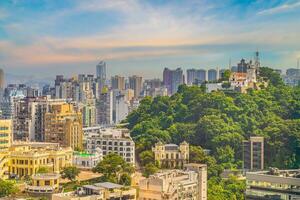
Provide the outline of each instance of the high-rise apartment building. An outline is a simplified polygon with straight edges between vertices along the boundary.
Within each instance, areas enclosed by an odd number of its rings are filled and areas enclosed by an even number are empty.
[[[134,76],[129,77],[129,88],[134,90],[134,97],[137,98],[140,96],[142,89],[142,77],[134,75]]]
[[[183,70],[180,68],[175,69],[177,70],[171,70],[167,68],[165,68],[163,74],[163,82],[165,86],[168,90],[168,94],[171,95],[177,92],[179,85],[184,84],[184,79]]]
[[[243,141],[243,166],[245,170],[263,170],[264,168],[264,138],[262,137],[250,137],[250,139],[248,140]]]
[[[196,84],[197,85],[203,83],[203,82],[207,81],[207,77],[206,70],[201,69],[197,70],[199,69],[188,69],[187,72],[187,84],[190,85]]]
[[[116,96],[115,109],[115,123],[120,123],[123,119],[124,121],[129,113],[129,101],[127,101],[125,95],[123,94],[118,94],[120,95]]]
[[[125,90],[125,77],[120,76],[116,75],[116,76],[111,77],[111,87],[112,89]]]
[[[101,94],[100,93],[99,101],[98,99],[96,105],[97,113],[97,124],[102,125],[108,125],[113,124],[113,92],[107,88],[104,88]]]
[[[219,70],[213,69],[209,69],[208,72],[208,81],[217,81],[219,78]]]
[[[82,149],[83,145],[82,114],[74,109],[73,105],[69,103],[58,105],[52,105],[49,111],[45,115],[45,142],[52,142],[61,144],[63,146],[68,146],[73,148],[73,149],[77,148]]]
[[[0,151],[6,150],[10,147],[12,140],[13,135],[12,130],[12,120],[8,119],[0,119]]]

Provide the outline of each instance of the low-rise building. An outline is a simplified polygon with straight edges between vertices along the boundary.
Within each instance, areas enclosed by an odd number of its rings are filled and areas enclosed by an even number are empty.
[[[265,200],[300,200],[300,169],[294,170],[279,170],[275,168],[271,168],[270,171],[246,172],[246,181],[247,187],[246,194],[246,198],[250,200],[254,200],[258,199]]]
[[[13,144],[6,152],[2,154],[3,157],[5,168],[0,168],[0,174],[8,174],[12,176],[22,177],[26,176],[30,176],[36,174],[39,168],[43,167],[47,168],[50,172],[59,173],[64,167],[71,166],[72,164],[73,151],[70,147],[66,147],[62,148],[56,143],[48,143],[26,142],[18,142]]]
[[[32,176],[32,179],[31,184],[27,184],[25,187],[25,191],[31,196],[49,196],[54,193],[59,191],[59,186],[60,176],[59,174],[51,173],[47,173],[45,174],[36,174]]]
[[[157,161],[159,165],[165,168],[177,168],[177,167],[181,168],[186,164],[189,162],[189,144],[186,142],[182,142],[179,146],[175,144],[164,144],[160,142],[159,142],[154,145],[156,146],[151,149],[154,153],[155,157],[155,161]]]
[[[263,170],[264,168],[264,138],[262,137],[250,137],[249,140],[244,140],[243,143],[243,168],[247,171],[259,170]]]
[[[96,167],[97,164],[103,159],[102,150],[98,148],[94,153],[76,152],[74,153],[73,158],[73,165],[74,165],[79,168],[84,169],[91,169],[95,167]]]
[[[97,183],[93,185],[86,185],[82,187],[78,188],[76,192],[63,193],[55,194],[52,196],[52,200],[115,200],[119,199],[126,200],[136,200],[137,198],[136,189],[130,187],[126,187],[121,185],[108,182],[103,182],[105,183]]]
[[[94,127],[90,127],[88,128],[84,128],[84,138],[86,145],[86,151],[90,153],[94,153],[98,147],[99,148],[103,151],[103,156],[105,156],[111,153],[115,153],[118,154],[123,157],[125,161],[134,165],[135,163],[135,144],[130,136],[129,131],[128,129],[112,128]]]
[[[139,192],[139,199],[142,200],[207,200],[207,166],[200,164],[187,164],[185,170],[166,170],[155,174],[146,179],[141,180],[139,184],[140,189]]]

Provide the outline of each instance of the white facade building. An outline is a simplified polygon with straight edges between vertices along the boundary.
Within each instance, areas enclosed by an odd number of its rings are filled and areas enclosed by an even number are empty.
[[[85,147],[87,152],[92,153],[96,152],[97,147],[101,149],[103,153],[103,157],[111,153],[115,153],[118,154],[123,157],[126,162],[130,163],[135,164],[135,144],[130,136],[129,131],[128,129],[107,128],[99,127],[88,127],[90,128],[85,128],[83,129],[84,133]]]

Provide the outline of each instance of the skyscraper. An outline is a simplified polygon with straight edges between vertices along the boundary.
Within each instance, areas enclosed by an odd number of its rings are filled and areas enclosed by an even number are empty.
[[[208,81],[217,81],[218,79],[218,71],[214,69],[210,69],[209,71],[208,69]]]
[[[137,98],[139,97],[142,90],[142,77],[134,75],[134,76],[129,77],[129,88],[134,90],[134,97]]]
[[[113,124],[113,92],[109,90],[105,86],[101,94],[100,95],[99,100],[97,100],[96,108],[97,110],[97,123],[101,125],[109,125]]]
[[[207,80],[206,75],[206,70],[200,69],[199,70],[195,69],[188,69],[187,72],[187,84],[190,85],[196,84],[200,84],[206,81]]]
[[[163,74],[163,82],[165,86],[168,90],[168,94],[171,95],[177,92],[179,85],[184,84],[184,79],[183,70],[180,68],[174,69],[176,70],[171,70],[167,68],[165,68]]]
[[[103,61],[101,61],[97,64],[96,68],[96,72],[97,78],[100,78],[102,80],[106,80],[106,63]]]
[[[250,139],[248,140],[243,141],[243,163],[244,167],[243,168],[247,170],[263,170],[264,168],[264,138],[262,137],[250,137]]]
[[[0,69],[0,102],[4,101],[3,100],[4,91],[5,87],[4,73],[3,69]]]

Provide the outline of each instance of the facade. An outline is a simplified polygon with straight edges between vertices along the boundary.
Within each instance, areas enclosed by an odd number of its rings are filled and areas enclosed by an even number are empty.
[[[184,79],[183,70],[180,68],[174,69],[176,70],[171,70],[167,68],[165,68],[163,74],[163,82],[165,87],[167,88],[169,96],[170,95],[172,95],[177,92],[179,85],[184,84]]]
[[[50,195],[56,192],[58,192],[59,188],[60,179],[60,175],[55,173],[47,173],[45,174],[35,174],[31,176],[32,180],[31,184],[26,184],[25,186],[25,190],[29,195],[34,196],[49,196],[50,198]]]
[[[4,168],[0,168],[0,175],[8,174],[20,177],[29,176],[36,174],[39,168],[44,167],[50,171],[54,173],[58,173],[65,167],[72,165],[72,158],[73,150],[69,147],[64,148],[59,146],[59,144],[55,143],[18,142],[17,142],[13,144],[5,154],[2,154],[4,159],[2,159],[1,162],[4,160]]]
[[[0,151],[6,151],[10,147],[12,140],[12,120],[6,119],[0,119]]]
[[[189,161],[189,144],[185,142],[182,142],[179,146],[175,144],[164,144],[160,142],[159,142],[151,149],[154,153],[155,157],[155,161],[157,161],[159,165],[165,168],[183,168],[184,164],[187,164]]]
[[[271,167],[270,171],[246,172],[246,183],[247,187],[246,192],[246,199],[253,200],[259,199],[264,200],[296,200],[300,199],[300,177],[299,179],[300,170],[279,170]]]
[[[86,146],[86,151],[90,153],[94,153],[99,147],[102,151],[103,153],[103,157],[111,153],[115,153],[118,154],[123,157],[126,162],[130,163],[135,164],[135,145],[131,137],[130,138],[129,130],[127,129],[110,128],[96,127],[92,127],[88,128],[84,128],[84,134]]]
[[[58,105],[52,105],[50,111],[45,114],[45,142],[52,142],[61,144],[63,146],[68,146],[73,148],[73,149],[77,148],[82,149],[83,145],[82,117],[81,113],[75,110],[73,105],[68,103]]]
[[[125,90],[125,77],[120,76],[116,75],[116,76],[111,77],[111,85],[112,89]]]
[[[109,88],[105,88],[100,95],[100,97],[98,101],[97,102],[96,109],[97,107],[97,124],[102,125],[108,125],[113,124],[113,92],[109,90],[107,89]]]
[[[102,61],[101,61],[97,64],[96,68],[96,72],[97,78],[100,78],[102,80],[106,80],[106,62]]]
[[[262,137],[250,137],[250,139],[248,140],[243,141],[243,166],[245,170],[263,170],[264,168],[264,138]]]
[[[126,96],[122,94],[121,94],[117,96],[116,95],[115,108],[115,123],[117,124],[121,122],[123,120],[125,120],[129,113],[129,101],[126,100]]]
[[[219,78],[219,74],[218,70],[214,69],[209,69],[208,72],[208,81],[217,81]]]
[[[207,81],[207,75],[206,70],[202,69],[188,69],[187,72],[187,84],[190,85],[198,85],[206,81]]]
[[[137,98],[139,97],[142,91],[142,77],[134,75],[134,76],[129,77],[129,88],[134,90],[134,97]]]
[[[103,158],[102,151],[101,149],[96,149],[96,150],[93,154],[80,152],[75,152],[73,156],[73,165],[79,168],[84,169],[91,169],[95,167]]]
[[[63,193],[55,194],[52,196],[52,200],[136,200],[137,198],[137,193],[136,189],[130,187],[126,187],[121,185],[108,182],[104,182],[102,183],[98,183],[91,185],[85,185],[79,188],[78,188],[76,192]]]
[[[160,172],[150,176],[149,178],[140,181],[139,186],[140,187],[139,194],[139,199],[142,200],[207,200],[207,166],[199,164],[191,164],[184,170],[168,170]]]

